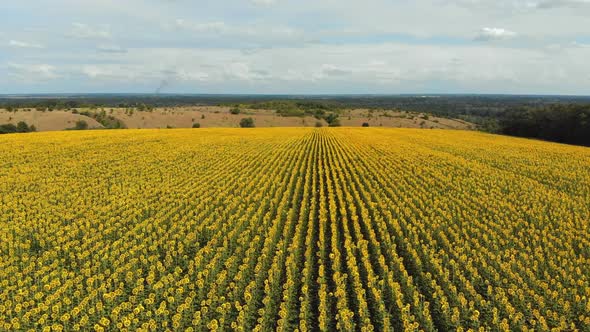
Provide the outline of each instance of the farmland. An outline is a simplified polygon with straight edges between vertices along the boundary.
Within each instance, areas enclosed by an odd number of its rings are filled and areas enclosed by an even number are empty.
[[[318,125],[325,126],[329,125],[325,120],[308,115],[303,116],[282,116],[274,109],[249,109],[244,106],[239,114],[231,114],[230,107],[220,106],[188,106],[184,107],[171,107],[155,108],[148,111],[140,111],[136,108],[83,108],[67,110],[55,110],[51,111],[25,108],[8,111],[0,108],[0,124],[17,124],[20,120],[36,127],[38,131],[51,131],[62,130],[74,127],[75,123],[80,120],[88,123],[88,129],[105,128],[105,125],[96,121],[97,115],[104,114],[103,118],[110,117],[115,121],[120,122],[122,127],[134,129],[159,128],[190,128],[197,123],[201,127],[239,127],[240,120],[245,117],[252,117],[257,127],[314,127]],[[365,123],[373,127],[431,128],[448,129],[475,129],[475,125],[468,122],[456,119],[435,116],[417,112],[389,110],[347,109],[339,111],[341,125],[351,127],[360,127]]]
[[[396,330],[490,330],[494,331],[533,330],[589,331],[590,323],[590,149],[468,131],[371,128],[293,128],[201,129],[48,132],[0,136],[0,330],[124,330],[237,331]]]

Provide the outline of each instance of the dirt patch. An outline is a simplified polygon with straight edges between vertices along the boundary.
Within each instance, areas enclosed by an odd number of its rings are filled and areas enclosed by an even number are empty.
[[[470,130],[475,129],[475,125],[459,120],[438,117],[421,113],[391,110],[379,110],[357,109],[345,110],[340,117],[340,121],[343,126],[358,127],[366,123],[371,127],[386,127],[409,128],[430,128],[451,129]]]
[[[198,123],[202,128],[213,127],[238,127],[241,119],[247,117],[253,117],[256,127],[314,127],[318,122],[327,127],[325,120],[319,120],[311,116],[301,117],[285,117],[279,116],[272,110],[258,110],[244,109],[238,114],[230,114],[230,107],[214,106],[194,106],[191,107],[157,108],[150,111],[139,111],[135,109],[116,108],[84,109],[77,109],[77,113],[86,112],[102,112],[123,122],[126,127],[131,129],[142,128],[189,128]],[[359,127],[366,123],[371,127],[426,128],[459,129],[467,130],[476,128],[473,124],[459,120],[437,117],[425,114],[391,110],[352,109],[342,111],[339,117],[342,126]],[[89,128],[102,128],[102,125],[90,117],[66,111],[43,112],[34,110],[28,111],[21,111],[14,113],[0,111],[0,123],[11,123],[15,124],[19,121],[24,121],[31,125],[35,125],[39,131],[58,130],[73,127],[76,121],[83,120],[89,124]]]
[[[29,125],[34,125],[38,131],[55,131],[73,127],[77,121],[83,120],[87,122],[89,128],[102,128],[102,125],[90,117],[66,111],[40,111],[34,110],[26,111],[20,110],[16,112],[8,112],[4,110],[0,110],[0,124],[5,124],[10,123],[15,125],[20,121],[24,121]]]
[[[312,117],[285,117],[277,116],[273,111],[255,110],[245,110],[238,114],[231,114],[228,107],[184,107],[181,108],[156,109],[150,112],[140,112],[136,111],[132,112],[122,109],[114,109],[113,112],[107,111],[107,114],[111,115],[120,120],[129,128],[164,128],[168,127],[181,128],[189,128],[198,122],[202,128],[210,127],[239,127],[239,123],[242,118],[252,117],[257,127],[307,127],[314,126],[319,121]],[[323,125],[327,125],[323,120]]]

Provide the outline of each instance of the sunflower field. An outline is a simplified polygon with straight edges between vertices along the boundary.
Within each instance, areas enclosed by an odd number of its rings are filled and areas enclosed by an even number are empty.
[[[590,331],[590,148],[578,147],[464,131],[364,128],[260,128],[252,129],[200,129],[51,132],[0,136],[0,331],[336,331]]]

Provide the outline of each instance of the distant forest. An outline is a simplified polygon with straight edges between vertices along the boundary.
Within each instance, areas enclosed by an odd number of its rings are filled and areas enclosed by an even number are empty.
[[[481,131],[541,139],[563,143],[590,146],[590,97],[562,96],[465,95],[393,95],[389,96],[369,95],[319,95],[306,96],[284,95],[154,95],[96,94],[94,95],[66,95],[0,96],[0,109],[32,108],[49,110],[81,108],[86,107],[117,107],[136,108],[141,111],[157,107],[167,107],[201,105],[218,105],[276,109],[279,114],[285,116],[297,116],[303,114],[313,114],[319,116],[340,110],[352,108],[391,109],[428,113],[441,117],[456,118],[475,123]]]
[[[512,108],[501,113],[498,118],[498,132],[503,134],[524,137],[536,138],[546,140],[563,143],[590,146],[590,104],[582,105],[568,104],[566,105],[553,105],[535,108],[526,107]]]

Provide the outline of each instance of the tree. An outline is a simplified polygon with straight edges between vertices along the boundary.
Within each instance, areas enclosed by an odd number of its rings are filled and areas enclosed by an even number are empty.
[[[240,127],[245,128],[251,128],[255,127],[254,120],[253,118],[249,117],[247,118],[242,118],[239,123]]]
[[[331,127],[340,126],[340,122],[338,118],[338,115],[334,113],[330,113],[324,117],[324,119],[328,124]]]
[[[21,121],[17,123],[16,127],[16,131],[20,133],[25,133],[30,131],[29,127],[26,122],[22,121]]]
[[[510,109],[504,112],[499,120],[500,132],[504,134],[518,136],[536,138],[564,143],[590,146],[590,105],[570,104],[571,105],[564,104],[562,105],[551,105],[537,108],[525,107]]]
[[[341,123],[339,119],[337,118],[333,119],[330,123],[329,121],[329,127],[337,127],[341,126]]]
[[[72,128],[70,129],[77,130],[84,130],[88,129],[88,125],[86,121],[82,120],[78,120],[77,122],[76,120],[75,126]]]
[[[17,129],[15,125],[13,124],[3,124],[5,125],[0,125],[0,134],[4,134],[15,133],[17,132]]]

